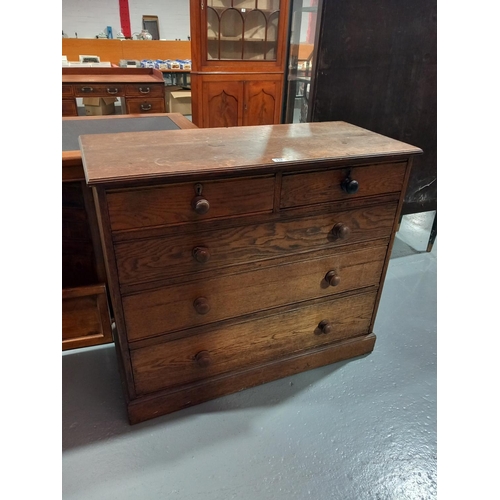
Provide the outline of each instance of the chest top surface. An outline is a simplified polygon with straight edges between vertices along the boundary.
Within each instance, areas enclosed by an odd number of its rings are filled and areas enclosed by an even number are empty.
[[[341,121],[221,128],[214,128],[89,135],[80,135],[79,141],[86,178],[89,185],[121,183],[129,183],[140,180],[168,180],[179,176],[202,175],[236,174],[243,171],[250,174],[265,169],[274,170],[309,164],[317,165],[334,161],[353,160],[363,160],[378,157],[401,157],[422,153],[422,149]]]

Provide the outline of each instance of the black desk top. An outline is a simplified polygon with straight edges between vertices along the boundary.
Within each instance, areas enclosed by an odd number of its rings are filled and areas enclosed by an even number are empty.
[[[78,139],[79,135],[145,131],[176,130],[181,128],[167,116],[130,117],[130,115],[117,115],[104,119],[100,118],[96,119],[92,117],[80,117],[77,119],[62,119],[62,151],[74,151],[80,149]]]

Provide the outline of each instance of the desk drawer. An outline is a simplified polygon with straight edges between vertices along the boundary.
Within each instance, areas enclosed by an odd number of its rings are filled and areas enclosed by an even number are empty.
[[[70,85],[64,85],[63,83],[62,88],[62,96],[65,97],[70,97],[74,95],[73,92],[73,87]]]
[[[124,86],[120,84],[105,84],[107,85],[100,84],[84,83],[86,84],[76,85],[74,87],[75,96],[80,97],[90,97],[88,96],[102,97],[125,96],[125,91]]]
[[[201,279],[183,283],[175,286],[124,296],[122,302],[127,328],[127,335],[130,341],[210,323],[302,301],[323,297],[379,284],[386,251],[385,245],[351,252],[340,253],[313,260],[292,263],[208,279]]]
[[[220,328],[214,331],[130,351],[137,394],[143,394],[196,381],[278,359],[282,359],[295,353],[328,344],[347,338],[367,334],[372,317],[376,294],[372,292],[305,307],[292,311],[285,315],[276,315],[258,320]]]
[[[115,249],[119,279],[122,284],[136,283],[165,278],[205,270],[281,256],[288,254],[315,249],[334,247],[375,239],[389,237],[392,228],[397,207],[396,202],[372,207],[292,220],[279,221],[222,229],[170,235],[165,237],[117,243]]]
[[[74,99],[63,99],[62,102],[62,116],[78,116],[78,112],[76,102]]]
[[[165,102],[163,98],[142,98],[138,99],[134,98],[132,99],[127,96],[126,103],[127,113],[131,114],[164,113],[166,111]]]
[[[274,177],[245,178],[223,181],[204,181],[189,183],[166,185],[153,188],[134,189],[111,192],[107,195],[110,220],[112,230],[121,230],[201,221],[207,219],[221,218],[261,212],[271,212],[273,208],[274,184]]]
[[[280,206],[284,208],[317,204],[345,199],[399,192],[402,188],[406,170],[406,162],[383,164],[328,170],[322,171],[284,175],[282,181],[281,199]],[[346,192],[341,185],[345,182],[345,189],[355,192]],[[348,180],[357,182],[358,188],[354,191],[356,184]]]
[[[127,96],[136,97],[144,97],[148,98],[153,97],[164,97],[165,90],[164,88],[164,84],[148,84],[143,83],[139,84],[128,84],[126,87],[126,92]]]

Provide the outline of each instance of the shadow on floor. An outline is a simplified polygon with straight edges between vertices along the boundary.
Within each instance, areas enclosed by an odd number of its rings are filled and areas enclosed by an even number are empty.
[[[317,383],[321,380],[351,362],[365,357],[369,354],[287,377],[253,388],[200,404],[138,424],[129,425],[124,395],[119,376],[118,365],[114,345],[105,346],[83,351],[77,350],[66,353],[62,359],[63,396],[62,401],[62,442],[64,451],[117,437],[121,435],[142,432],[155,426],[171,425],[178,420],[193,418],[201,414],[230,412],[281,405],[288,399],[296,396],[313,383]],[[245,412],[249,415],[253,412]]]

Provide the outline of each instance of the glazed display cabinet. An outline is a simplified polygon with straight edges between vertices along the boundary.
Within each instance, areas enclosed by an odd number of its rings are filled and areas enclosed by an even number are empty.
[[[289,0],[191,0],[192,65],[191,82],[193,101],[192,119],[198,127],[227,127],[249,125],[263,125],[280,123],[283,93],[288,28]]]

